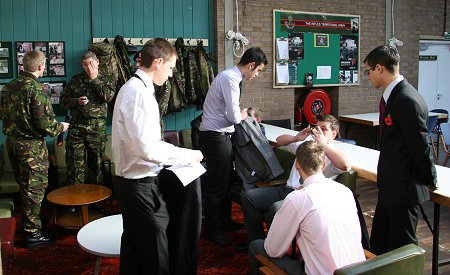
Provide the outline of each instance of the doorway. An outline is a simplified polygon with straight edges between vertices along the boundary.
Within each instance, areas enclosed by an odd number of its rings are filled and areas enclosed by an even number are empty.
[[[429,110],[436,109],[443,109],[450,110],[450,41],[442,41],[422,40],[420,42],[419,59],[418,90],[427,103]]]

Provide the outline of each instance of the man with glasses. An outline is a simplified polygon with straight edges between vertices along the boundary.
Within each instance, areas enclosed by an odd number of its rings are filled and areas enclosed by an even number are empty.
[[[369,53],[364,61],[365,67],[364,73],[375,88],[383,88],[383,94],[380,101],[379,142],[380,153],[377,172],[378,200],[374,216],[370,241],[371,251],[376,254],[382,254],[412,242],[417,245],[416,230],[418,219],[419,205],[430,199],[429,190],[436,190],[436,173],[427,138],[428,107],[418,92],[399,72],[400,57],[396,49],[386,46],[379,46]]]

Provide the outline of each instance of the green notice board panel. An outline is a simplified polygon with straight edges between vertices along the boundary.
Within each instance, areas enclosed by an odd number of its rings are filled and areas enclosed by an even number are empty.
[[[360,15],[348,15],[317,13],[281,10],[273,10],[274,53],[273,88],[296,87],[311,87],[349,85],[359,85],[360,51],[359,43],[360,23]]]

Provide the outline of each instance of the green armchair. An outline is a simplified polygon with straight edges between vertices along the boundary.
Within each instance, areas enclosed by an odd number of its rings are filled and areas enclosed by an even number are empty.
[[[334,271],[334,275],[352,275],[356,274],[375,275],[393,274],[398,275],[407,275],[422,274],[424,273],[425,251],[421,248],[413,244],[409,244],[378,256],[374,255],[367,251],[365,251],[367,260],[342,267]],[[288,274],[263,255],[256,255],[255,257],[261,266],[259,268],[259,273],[266,275],[283,275]]]

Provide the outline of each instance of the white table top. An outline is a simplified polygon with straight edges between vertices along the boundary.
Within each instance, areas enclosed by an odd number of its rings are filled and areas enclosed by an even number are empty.
[[[364,125],[377,126],[379,125],[379,111],[374,113],[353,114],[340,116],[339,117],[340,120],[345,121],[362,124]],[[429,112],[429,116],[438,116],[438,118],[447,118],[448,116],[447,114],[431,112]]]
[[[335,146],[344,152],[348,155],[352,164],[352,169],[358,172],[358,176],[376,182],[379,151],[360,146],[340,142],[336,142]],[[431,194],[431,200],[445,206],[450,207],[450,168],[438,165],[435,165],[437,172],[438,189]],[[276,142],[276,137],[282,134],[296,135],[299,132],[275,126],[266,127],[266,123],[265,126],[266,135],[269,141]]]
[[[84,250],[95,255],[105,257],[120,257],[120,251],[121,237],[123,230],[122,219],[122,215],[120,214],[98,219],[87,224],[80,229],[77,235],[78,245]]]

